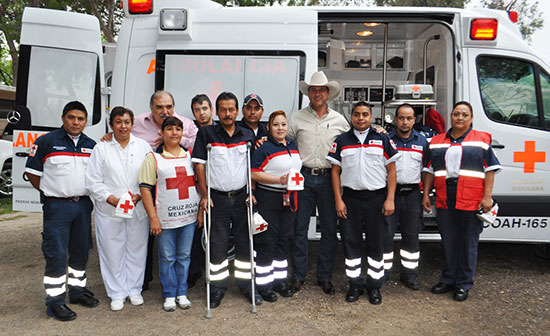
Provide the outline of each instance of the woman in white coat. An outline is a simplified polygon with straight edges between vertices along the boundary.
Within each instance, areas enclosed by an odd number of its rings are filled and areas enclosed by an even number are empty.
[[[138,182],[139,169],[146,155],[151,149],[147,142],[130,134],[135,116],[132,111],[123,107],[117,106],[111,110],[109,122],[114,134],[113,140],[98,143],[93,150],[86,173],[86,182],[95,206],[94,218],[100,266],[107,294],[111,299],[111,310],[116,311],[122,309],[128,296],[133,305],[140,305],[144,302],[141,293],[145,268],[149,230],[146,212],[142,204]]]

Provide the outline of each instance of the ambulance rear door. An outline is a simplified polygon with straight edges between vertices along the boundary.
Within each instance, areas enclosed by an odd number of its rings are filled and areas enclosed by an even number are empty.
[[[103,57],[99,21],[93,16],[75,13],[28,7],[23,13],[20,43],[20,57],[18,71],[16,101],[17,121],[10,126],[13,130],[13,183],[14,187],[13,200],[13,210],[41,211],[38,192],[34,190],[24,175],[24,168],[29,150],[36,138],[45,133],[60,127],[62,110],[69,101],[80,100],[86,107],[88,114],[88,122],[84,132],[96,140],[105,134],[106,128],[104,112],[106,99],[103,72]]]

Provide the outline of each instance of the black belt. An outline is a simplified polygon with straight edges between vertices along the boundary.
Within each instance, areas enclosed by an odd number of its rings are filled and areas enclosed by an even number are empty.
[[[414,191],[419,190],[419,185],[417,184],[397,184],[396,189],[397,192],[400,193],[408,193]]]
[[[246,185],[240,189],[232,191],[221,191],[214,189],[210,189],[212,193],[219,195],[230,197],[234,197],[246,191],[247,190],[247,186]]]
[[[458,178],[447,178],[446,180],[446,184],[449,185],[457,185],[458,183]]]
[[[318,176],[326,175],[330,174],[331,170],[331,168],[311,168],[303,166],[301,169],[302,172],[309,175]]]
[[[45,196],[45,199],[48,200],[67,201],[73,202],[77,202],[83,199],[89,198],[89,196],[81,196],[63,197],[53,197]]]
[[[364,199],[369,199],[373,197],[381,194],[385,194],[387,192],[387,188],[383,188],[375,190],[356,190],[346,187],[343,188],[345,194],[349,196]]]
[[[266,185],[258,183],[257,182],[257,187],[261,189],[270,191],[282,193],[286,193],[287,191],[287,189],[279,188]]]

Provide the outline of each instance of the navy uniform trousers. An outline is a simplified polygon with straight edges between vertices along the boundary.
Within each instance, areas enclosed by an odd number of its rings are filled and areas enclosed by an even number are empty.
[[[43,215],[42,250],[46,262],[44,284],[47,294],[46,305],[51,306],[65,304],[65,279],[67,272],[67,252],[68,254],[68,277],[69,299],[76,300],[86,293],[86,279],[85,270],[88,259],[89,250],[92,246],[91,227],[91,213],[93,206],[89,197],[85,196],[76,201],[69,201],[46,197],[43,207]]]
[[[448,285],[454,285],[469,290],[473,287],[475,267],[476,269],[479,237],[483,227],[481,222],[476,215],[476,211],[455,210],[457,186],[448,184],[446,187],[447,193],[447,209],[437,209],[437,213],[438,227],[442,238],[442,242],[444,261],[444,267],[439,281]]]
[[[382,279],[384,272],[383,264],[384,232],[384,217],[381,211],[387,194],[387,188],[371,191],[356,191],[348,188],[344,188],[343,200],[346,205],[348,220],[341,223],[341,231],[346,261],[346,273],[348,276],[350,286],[363,288],[363,284],[368,290],[379,289],[382,285]],[[366,250],[368,267],[366,281],[365,284],[360,276],[363,238],[363,231],[366,235]]]
[[[388,273],[393,262],[393,239],[399,224],[401,234],[400,255],[402,267],[401,270],[401,277],[405,278],[409,277],[416,278],[418,273],[419,251],[419,240],[418,236],[422,226],[422,207],[421,203],[422,197],[419,188],[409,191],[396,191],[395,198],[395,212],[390,216],[385,217],[386,224],[385,227],[384,257],[385,265],[385,271]]]

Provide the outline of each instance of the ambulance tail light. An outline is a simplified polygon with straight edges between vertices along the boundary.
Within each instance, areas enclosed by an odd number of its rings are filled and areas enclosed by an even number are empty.
[[[128,0],[128,10],[130,14],[151,14],[153,11],[153,5],[152,0]]]
[[[508,15],[510,19],[512,22],[513,23],[517,23],[518,21],[518,12],[516,11],[508,11]]]
[[[473,40],[495,40],[497,36],[498,20],[494,19],[475,19],[471,21],[470,38]]]

